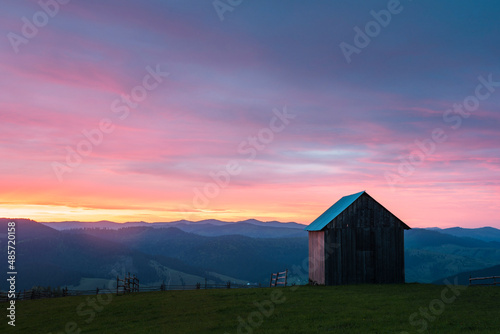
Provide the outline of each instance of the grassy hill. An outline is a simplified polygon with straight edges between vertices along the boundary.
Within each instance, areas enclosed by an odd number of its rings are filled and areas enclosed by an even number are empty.
[[[444,286],[420,284],[400,285],[363,285],[328,287],[302,286],[298,287],[249,289],[174,291],[143,293],[121,296],[112,295],[103,297],[91,307],[93,296],[85,296],[17,302],[16,328],[8,326],[6,320],[0,322],[0,333],[77,333],[80,328],[82,333],[288,333],[486,333],[497,333],[500,326],[497,307],[500,296],[500,289],[493,287],[463,287],[458,291],[459,295],[453,300],[454,293],[450,290],[445,290],[444,297],[448,300],[440,310],[440,301],[443,297]],[[3,302],[0,307],[7,306]]]

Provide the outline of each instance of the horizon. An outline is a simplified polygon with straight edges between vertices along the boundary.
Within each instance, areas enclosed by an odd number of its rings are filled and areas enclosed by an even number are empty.
[[[50,9],[35,2],[9,2],[1,13],[0,27],[4,32],[0,52],[2,107],[0,127],[0,152],[3,157],[0,176],[0,215],[26,218],[41,222],[106,220],[122,223],[129,221],[234,220],[286,221],[307,225],[342,197],[363,190],[412,228],[500,227],[500,182],[498,175],[500,168],[500,75],[498,33],[500,5],[492,0],[474,4],[466,1],[402,1],[394,9],[387,0],[365,3],[285,2],[243,1],[224,11],[211,3],[112,0],[105,2],[69,2]],[[45,23],[35,20],[47,16]]]
[[[144,223],[145,224],[165,224],[185,222],[194,223],[201,223],[209,221],[214,221],[231,224],[244,223],[254,220],[263,223],[297,224],[302,225],[305,227],[309,225],[309,223],[304,223],[289,221],[284,222],[275,220],[269,221],[263,221],[256,219],[250,218],[245,220],[235,221],[227,221],[216,219],[209,219],[211,218],[195,221],[185,220],[185,219],[170,221],[130,221],[120,222],[107,220],[89,221],[77,221],[73,220],[69,221],[65,220],[59,221],[41,221],[28,218],[16,218],[0,217],[0,219],[11,220],[29,220],[33,221],[37,223],[45,224],[56,223],[75,223],[90,224],[103,223],[126,224]],[[471,227],[453,226],[428,226],[424,227],[420,226],[410,226],[411,229],[449,229],[453,228],[470,229],[476,229],[491,228],[495,229],[500,230],[500,228],[493,226],[486,225],[484,226]]]

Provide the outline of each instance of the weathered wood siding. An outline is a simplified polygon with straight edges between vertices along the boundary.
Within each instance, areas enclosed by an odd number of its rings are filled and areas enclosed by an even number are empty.
[[[404,283],[404,228],[400,221],[386,209],[366,194],[364,194],[324,228],[324,234],[324,283],[328,285],[372,283]],[[312,258],[316,261],[322,257],[315,253],[320,248],[318,244],[321,238],[314,234],[319,232],[309,232],[310,257],[313,249]],[[320,282],[319,276],[321,272],[316,270],[314,274],[315,281]]]
[[[325,259],[324,255],[325,253],[324,248],[325,244],[324,231],[316,231],[312,232],[309,232],[309,280],[316,282],[319,284],[325,284]]]

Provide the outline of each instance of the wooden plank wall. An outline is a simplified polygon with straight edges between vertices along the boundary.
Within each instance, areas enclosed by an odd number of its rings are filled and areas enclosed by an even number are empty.
[[[309,280],[315,282],[319,284],[325,284],[325,253],[324,249],[325,243],[324,231],[310,231],[309,234]]]
[[[323,258],[325,262],[324,280],[326,285],[372,283],[404,283],[404,229],[396,218],[386,209],[367,195],[363,195],[325,227],[324,239],[325,245]]]

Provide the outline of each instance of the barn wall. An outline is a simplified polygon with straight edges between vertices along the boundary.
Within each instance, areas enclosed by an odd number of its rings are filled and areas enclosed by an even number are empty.
[[[324,250],[325,240],[323,231],[310,231],[309,234],[309,280],[316,282],[319,284],[325,284],[325,265]]]
[[[401,226],[399,226],[398,235],[398,246],[399,248],[397,253],[398,255],[398,270],[399,270],[398,274],[397,282],[394,283],[405,283],[405,272],[404,251],[404,228]]]
[[[404,230],[395,216],[368,195],[363,195],[325,227],[325,281],[325,285],[376,283],[404,283]]]

